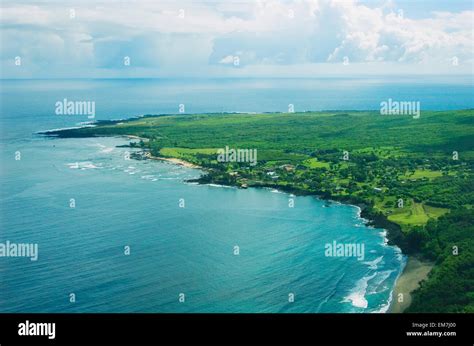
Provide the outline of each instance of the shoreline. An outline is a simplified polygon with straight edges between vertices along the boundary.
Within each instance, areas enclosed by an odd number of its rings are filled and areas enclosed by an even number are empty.
[[[358,213],[358,217],[366,221],[365,226],[379,228],[386,231],[384,237],[387,241],[387,245],[398,247],[403,255],[407,256],[407,262],[402,272],[397,278],[391,294],[389,298],[387,313],[398,312],[402,312],[411,304],[411,293],[417,288],[420,281],[426,278],[433,265],[422,262],[414,256],[417,255],[407,251],[406,244],[403,233],[400,226],[388,220],[384,215],[377,213],[362,201],[349,197],[333,196],[325,192],[318,193],[303,190],[289,186],[279,186],[276,184],[262,184],[258,183],[249,186],[231,185],[226,186],[241,188],[268,188],[275,189],[284,193],[290,193],[298,196],[314,196],[324,201],[334,203],[334,202],[352,206],[359,208]],[[199,169],[205,172],[209,169],[178,158],[153,156],[148,150],[142,151],[143,158],[159,161],[164,161],[188,168]],[[396,295],[402,291],[409,295],[399,310],[395,308]],[[191,183],[195,183],[203,185],[208,185],[213,183],[223,185],[219,182],[207,181],[201,179],[207,175],[202,175],[198,178],[185,181]],[[118,137],[148,141],[150,139],[132,135],[119,135]],[[57,137],[68,137],[60,130],[55,133],[42,133],[48,135],[60,135]],[[109,137],[107,136],[98,136],[101,137]]]
[[[435,263],[422,260],[414,256],[407,257],[407,260],[402,272],[396,279],[394,288],[391,294],[391,300],[389,308],[387,312],[390,313],[402,313],[411,305],[412,297],[412,293],[418,288],[421,281],[426,280]],[[398,299],[399,294],[402,294],[403,301],[399,302]]]
[[[352,201],[336,199],[293,189],[286,189],[292,191],[287,191],[278,187],[272,186],[248,186],[250,187],[276,190],[282,193],[304,196],[312,195],[325,202],[338,203],[356,208],[357,210],[357,217],[361,220],[367,228],[371,227],[380,228],[386,232],[382,237],[387,245],[397,247],[406,258],[405,264],[400,274],[396,279],[388,300],[384,313],[402,313],[411,305],[411,293],[419,287],[419,283],[427,278],[429,273],[434,266],[434,263],[423,261],[412,255],[404,254],[402,248],[389,237],[391,231],[390,227],[380,226],[376,220],[368,216],[364,218],[364,212],[367,207],[366,205],[361,205]],[[205,168],[191,163],[181,159],[174,158],[154,157],[147,151],[144,156],[148,159],[163,161],[167,161],[171,163],[190,168],[197,168],[205,171]],[[213,182],[200,182],[199,179],[193,179],[193,183],[201,185],[213,185]],[[398,303],[397,297],[399,293],[404,293],[404,302]],[[219,186],[224,186],[242,188],[239,186],[235,185],[225,185],[219,184]]]
[[[383,216],[379,216],[371,215],[368,210],[367,205],[359,203],[349,198],[336,198],[322,194],[311,193],[293,188],[283,188],[279,186],[252,185],[247,187],[270,189],[284,193],[293,194],[297,196],[314,196],[323,201],[333,203],[339,203],[357,208],[357,215],[363,222],[367,228],[371,227],[383,229],[386,233],[383,237],[387,245],[399,248],[402,254],[406,257],[406,261],[401,273],[396,279],[384,313],[402,313],[408,308],[411,303],[411,293],[418,288],[421,281],[426,279],[434,264],[430,262],[424,262],[415,256],[404,253],[400,236],[401,232],[397,225],[391,222]],[[144,158],[159,161],[164,161],[184,167],[206,170],[206,168],[181,159],[153,156],[148,150],[143,153]],[[214,182],[201,182],[202,175],[196,179],[192,179],[192,183],[203,185],[212,185]],[[397,297],[399,293],[404,293],[404,302],[398,303]],[[225,185],[219,184],[219,186],[226,186],[239,188],[243,187],[236,185]],[[139,137],[126,135],[130,139],[143,139]]]
[[[184,160],[176,158],[161,157],[155,156],[148,152],[145,152],[144,155],[145,158],[153,160],[170,162],[170,163],[174,164],[188,168],[201,169],[205,169],[202,167],[194,164]]]

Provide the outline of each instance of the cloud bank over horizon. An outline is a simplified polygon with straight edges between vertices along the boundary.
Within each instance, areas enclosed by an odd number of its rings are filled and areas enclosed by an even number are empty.
[[[119,1],[80,2],[56,1],[3,1],[1,7],[1,78],[93,78],[172,77],[303,77],[393,74],[473,74],[474,58],[473,28],[474,12],[470,1],[458,2],[452,11],[436,1],[424,1],[422,5],[425,11],[421,12],[407,2],[387,1],[327,0],[290,1],[276,0],[254,1],[144,1],[131,2]]]

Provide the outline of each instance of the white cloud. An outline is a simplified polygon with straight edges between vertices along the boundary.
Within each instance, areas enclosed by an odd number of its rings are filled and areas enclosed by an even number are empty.
[[[11,2],[2,2],[1,48],[0,53],[2,77],[35,76],[81,77],[77,73],[92,76],[108,71],[106,76],[139,73],[145,76],[259,74],[268,71],[281,74],[282,69],[298,71],[304,67],[309,71],[322,71],[317,66],[325,63],[327,67],[338,64],[338,69],[326,68],[337,72],[344,57],[348,57],[352,65],[351,74],[382,70],[389,62],[392,69],[420,71],[439,73],[472,73],[473,59],[473,11],[453,13],[443,11],[433,12],[429,18],[417,19],[401,16],[392,0],[377,7],[370,7],[354,0],[317,0],[299,1],[269,0],[250,2],[196,2],[192,1],[168,2],[140,1],[127,3],[121,2],[66,2],[52,1],[41,3],[35,1],[30,4]],[[24,63],[19,70],[13,63],[14,56],[22,56]],[[123,56],[131,56],[131,66],[126,70],[123,64]],[[450,59],[458,57],[459,65],[454,70]],[[233,61],[237,55],[240,61],[240,67],[236,70]],[[71,7],[75,12],[75,18],[70,17]]]
[[[224,64],[233,64],[234,62],[234,56],[230,55],[229,55],[225,57],[219,61],[219,63]]]

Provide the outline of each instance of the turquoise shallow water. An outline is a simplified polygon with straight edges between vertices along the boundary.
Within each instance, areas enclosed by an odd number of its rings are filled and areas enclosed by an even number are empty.
[[[120,118],[139,114],[172,112],[179,99],[195,100],[195,111],[250,111],[251,104],[258,104],[258,99],[248,100],[233,89],[219,88],[214,83],[192,87],[175,82],[155,85],[149,81],[128,83],[108,81],[90,81],[5,82],[2,88],[1,131],[1,170],[0,241],[38,243],[40,256],[36,262],[25,258],[0,258],[0,311],[15,312],[350,312],[374,312],[387,310],[392,288],[405,260],[398,249],[385,244],[383,230],[366,227],[353,206],[326,203],[312,197],[296,197],[295,208],[288,208],[288,194],[264,189],[241,190],[233,188],[187,184],[185,180],[199,175],[200,171],[159,162],[124,160],[125,148],[115,147],[127,141],[119,138],[53,139],[36,135],[35,131],[71,126],[87,120],[85,116],[62,117],[54,114],[54,102],[65,98],[96,101],[97,119]],[[324,245],[333,242],[365,244],[365,259],[360,261],[353,257],[325,257]],[[264,98],[263,104],[275,104],[285,90],[257,85],[254,89],[256,97]],[[124,246],[131,246],[131,255],[125,256],[123,252]],[[76,293],[76,303],[69,303],[69,293]],[[185,303],[178,302],[179,293],[186,293]],[[21,151],[22,160],[14,161],[15,151]],[[295,302],[288,302],[288,293],[295,293]],[[75,198],[76,208],[69,208],[70,198]],[[237,244],[241,249],[237,257],[232,251]],[[179,208],[178,201],[185,199],[185,208]],[[248,84],[241,93],[251,95]],[[310,104],[311,99],[302,97],[296,90],[295,94]]]

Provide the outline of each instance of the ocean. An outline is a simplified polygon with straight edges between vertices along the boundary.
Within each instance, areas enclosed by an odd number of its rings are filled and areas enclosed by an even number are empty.
[[[203,172],[163,162],[125,160],[125,152],[130,149],[116,146],[129,142],[124,138],[57,139],[40,136],[37,131],[83,125],[91,120],[85,115],[55,115],[55,103],[64,99],[96,102],[96,120],[121,119],[148,114],[178,113],[180,103],[188,113],[287,111],[289,103],[294,105],[295,111],[316,110],[356,110],[379,109],[380,102],[389,99],[420,102],[422,110],[473,108],[470,78],[440,79],[433,80],[404,79],[395,81],[386,79],[176,80],[3,80],[1,88],[0,133],[0,242],[33,243],[38,245],[38,259],[34,261],[24,257],[0,257],[0,312],[333,312],[387,312],[395,282],[404,265],[405,257],[398,248],[387,245],[384,230],[366,226],[357,207],[323,201],[311,196],[293,196],[270,189],[246,189],[185,183],[188,179],[197,177]],[[365,258],[325,256],[325,245],[333,242],[364,244]],[[288,208],[288,198],[295,198],[295,208]]]

